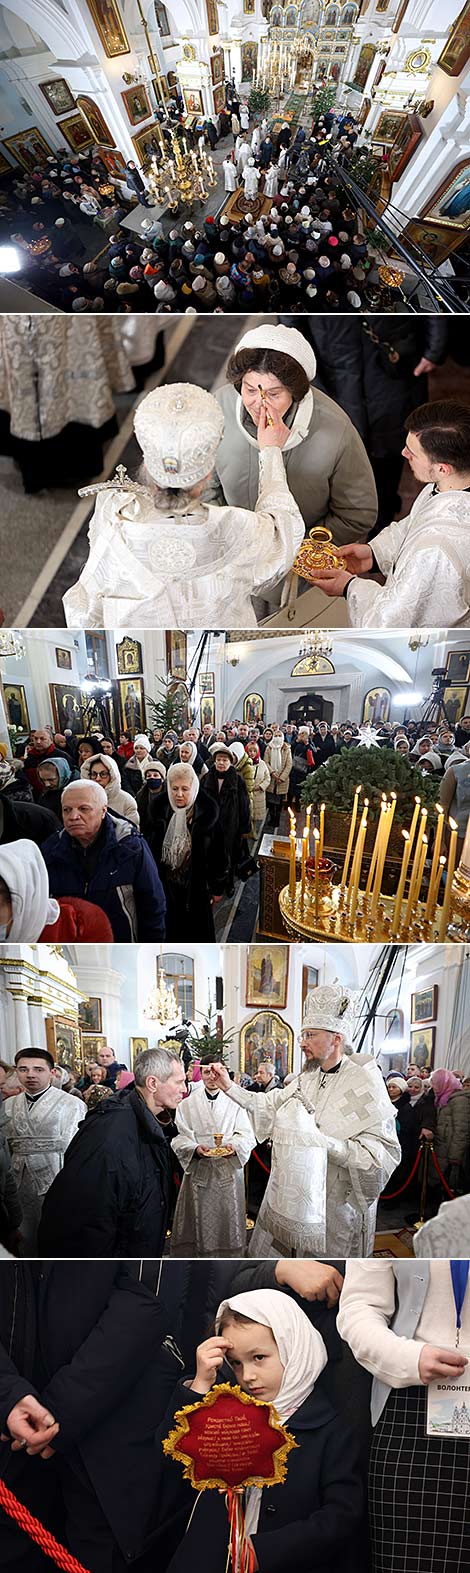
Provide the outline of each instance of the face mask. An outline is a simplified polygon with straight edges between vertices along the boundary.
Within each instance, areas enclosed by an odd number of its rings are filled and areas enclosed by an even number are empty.
[[[147,783],[148,786],[151,791],[159,792],[163,786],[163,782],[161,779],[153,778],[148,778]]]

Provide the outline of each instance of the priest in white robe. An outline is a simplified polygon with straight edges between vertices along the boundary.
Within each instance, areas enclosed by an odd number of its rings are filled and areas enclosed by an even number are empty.
[[[233,193],[237,188],[238,184],[237,165],[231,152],[224,161],[222,166],[224,175],[224,188],[226,193]]]
[[[81,495],[98,494],[89,532],[90,554],[77,583],[66,592],[63,603],[68,628],[170,627],[243,628],[257,626],[252,597],[265,594],[288,574],[305,531],[301,513],[290,491],[281,451],[290,434],[281,417],[271,412],[272,425],[268,426],[263,411],[257,431],[260,459],[259,490],[254,510],[228,505],[218,506],[202,501],[202,493],[208,484],[224,429],[224,418],[217,400],[205,390],[187,383],[156,388],[139,403],[134,416],[135,432],[143,452],[146,484],[131,481],[119,468],[114,481],[82,489]]]
[[[306,1067],[283,1089],[260,1096],[231,1083],[223,1066],[217,1070],[217,1084],[250,1115],[257,1141],[272,1140],[272,1169],[248,1252],[255,1257],[294,1256],[364,1257],[372,1254],[377,1204],[381,1192],[400,1161],[401,1151],[396,1131],[396,1118],[378,1066],[372,1057],[352,1054],[350,1039],[353,1026],[352,999],[339,983],[317,987],[307,996],[300,1040]]]
[[[357,542],[340,549],[347,562],[346,570],[320,571],[313,582],[331,596],[345,595],[351,627],[470,627],[470,410],[449,400],[425,405],[412,412],[404,454],[416,479],[424,484],[407,517],[389,525],[373,538],[371,545]],[[382,574],[383,584],[365,575]]]
[[[211,1063],[200,1062],[202,1079],[174,1113],[179,1135],[172,1140],[172,1147],[184,1170],[184,1176],[176,1208],[171,1238],[171,1255],[183,1257],[238,1257],[244,1255],[246,1243],[246,1217],[244,1167],[255,1144],[253,1128],[247,1112],[229,1100],[219,1087]],[[217,1157],[212,1154],[219,1144],[225,1151],[225,1156]]]
[[[21,1230],[21,1249],[24,1256],[37,1255],[37,1236],[44,1196],[63,1165],[64,1153],[75,1135],[87,1111],[84,1103],[52,1085],[54,1059],[47,1050],[33,1048],[18,1052],[15,1058],[17,1074],[23,1088],[22,1093],[8,1099],[5,1110],[7,1117],[6,1133],[10,1148],[13,1168],[23,1211]]]
[[[249,158],[243,172],[243,177],[245,196],[248,200],[255,199],[258,193],[259,177],[259,173],[256,168],[253,158]]]
[[[265,172],[264,185],[264,196],[272,198],[278,194],[279,184],[279,170],[277,165],[271,164]]]

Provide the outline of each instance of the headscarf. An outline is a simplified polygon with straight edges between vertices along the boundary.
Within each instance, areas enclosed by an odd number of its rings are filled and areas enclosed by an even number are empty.
[[[396,737],[394,741],[394,750],[396,751],[399,744],[403,745],[405,742],[408,753],[410,752],[410,745],[408,739],[402,734]]]
[[[284,1369],[280,1388],[275,1400],[275,1409],[283,1425],[300,1408],[312,1391],[316,1381],[327,1363],[327,1353],[323,1339],[296,1302],[281,1291],[267,1289],[234,1295],[220,1303],[216,1317],[216,1330],[218,1334],[224,1311],[231,1309],[270,1329],[273,1334]],[[254,1534],[258,1526],[262,1495],[260,1488],[252,1487],[246,1492],[246,1535]]]
[[[0,757],[0,792],[13,782],[16,780],[16,773],[10,760]]]
[[[108,785],[104,788],[109,806],[118,814],[128,819],[139,828],[139,816],[137,806],[131,794],[124,791],[122,787],[120,770],[112,756],[98,752],[92,756],[86,759],[81,767],[81,778],[88,781],[93,780],[91,773],[93,765],[99,762],[107,769],[110,778]]]
[[[191,837],[187,820],[188,814],[194,803],[199,791],[199,779],[190,764],[176,764],[169,767],[166,780],[168,796],[173,812],[172,817],[167,828],[162,849],[162,861],[173,871],[179,868],[191,851]],[[186,807],[180,809],[176,806],[172,782],[176,772],[188,772],[191,784],[190,799]]]
[[[245,755],[245,749],[244,744],[240,741],[235,740],[230,745],[230,751],[232,758],[235,760],[237,768],[240,765]]]
[[[437,1109],[445,1107],[452,1095],[457,1091],[462,1092],[462,1085],[460,1080],[448,1069],[440,1068],[431,1073],[431,1083]]]
[[[60,904],[49,896],[49,878],[46,865],[40,850],[33,841],[20,839],[14,842],[0,846],[0,875],[9,890],[12,904],[12,922],[8,937],[9,942],[16,941],[36,942],[46,926],[54,924],[60,916]]]
[[[57,771],[58,777],[58,785],[59,789],[63,789],[71,780],[72,772],[67,760],[59,756],[49,755],[37,765],[37,769],[39,776],[44,765],[53,765]]]
[[[405,1077],[404,1077],[398,1073],[391,1073],[387,1078],[386,1083],[387,1089],[393,1084],[399,1087],[401,1094],[408,1092],[408,1084]]]
[[[197,755],[197,745],[189,739],[184,741],[179,745],[180,757],[181,757],[181,747],[189,748],[191,751],[191,758],[181,762],[192,766]]]

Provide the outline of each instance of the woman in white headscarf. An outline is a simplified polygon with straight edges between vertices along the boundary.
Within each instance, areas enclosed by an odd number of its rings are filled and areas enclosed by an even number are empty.
[[[276,728],[266,746],[264,757],[265,762],[270,771],[270,781],[266,796],[269,813],[269,823],[275,827],[279,825],[281,811],[287,801],[292,763],[292,752],[282,733]]]
[[[304,532],[302,517],[288,487],[281,451],[287,432],[280,415],[260,416],[256,441],[260,471],[252,505],[223,507],[201,500],[210,479],[224,427],[223,415],[215,398],[203,388],[181,382],[153,389],[138,405],[134,417],[135,432],[144,456],[144,471],[139,483],[118,477],[103,486],[85,488],[87,494],[97,491],[96,505],[89,532],[90,554],[77,583],[65,593],[64,604],[67,625],[75,628],[154,627],[246,628],[257,624],[251,597],[282,581],[291,568]]]
[[[168,799],[172,811],[163,840],[159,871],[165,891],[167,904],[166,925],[166,940],[215,940],[212,906],[213,898],[223,892],[226,868],[224,842],[217,804],[204,793],[199,794],[199,780],[190,764],[181,763],[170,766],[166,779]]]
[[[35,843],[26,839],[19,840],[0,846],[0,940],[34,942],[41,939],[50,941],[85,940],[110,941],[113,937],[111,927],[104,913],[92,903],[78,898],[52,898],[49,893],[49,875],[42,853]]]
[[[363,1493],[357,1465],[354,1437],[336,1413],[318,1381],[328,1359],[322,1337],[296,1302],[279,1290],[260,1290],[232,1296],[218,1307],[215,1336],[204,1341],[196,1351],[196,1376],[178,1385],[174,1409],[202,1399],[215,1383],[232,1380],[259,1402],[273,1405],[277,1416],[298,1444],[288,1455],[286,1480],[270,1489],[248,1488],[244,1500],[246,1533],[254,1554],[253,1568],[281,1573],[291,1566],[309,1573],[330,1573],[336,1557],[341,1558],[341,1570],[351,1570],[349,1551],[363,1517]],[[190,1573],[194,1566],[203,1566],[206,1573],[219,1573],[226,1565],[229,1534],[227,1508],[222,1494],[203,1491],[195,1502],[194,1493],[181,1478],[174,1487],[174,1462],[163,1467],[160,1521],[176,1511],[174,1497],[178,1493],[180,1543],[168,1566],[168,1573]],[[172,1422],[171,1410],[161,1429],[159,1440],[165,1439]],[[185,1529],[191,1506],[194,1510]]]
[[[105,789],[109,808],[111,812],[130,821],[139,829],[139,811],[134,797],[122,789],[120,771],[114,759],[109,755],[99,753],[86,759],[81,768],[81,776],[87,780],[96,780]]]
[[[189,740],[184,740],[178,745],[178,749],[180,761],[191,765],[200,780],[207,774],[207,766],[198,751],[197,744]]]

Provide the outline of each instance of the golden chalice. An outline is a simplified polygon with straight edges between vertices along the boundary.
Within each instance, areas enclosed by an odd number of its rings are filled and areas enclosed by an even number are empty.
[[[381,264],[378,268],[378,276],[383,284],[391,288],[399,288],[401,285],[405,276],[405,272],[396,266],[389,264]]]
[[[314,581],[319,570],[330,569],[343,569],[347,567],[346,561],[333,544],[332,532],[324,526],[316,526],[309,530],[308,536],[301,545],[296,555],[293,565],[293,571],[299,576],[310,582]]]

